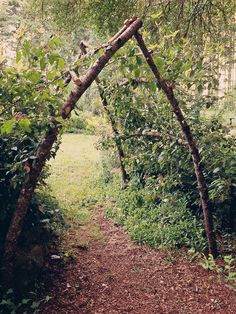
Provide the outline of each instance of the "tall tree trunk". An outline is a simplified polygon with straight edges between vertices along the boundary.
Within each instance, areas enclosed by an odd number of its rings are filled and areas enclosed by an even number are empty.
[[[5,288],[12,287],[14,286],[14,279],[13,275],[15,252],[16,254],[18,240],[20,235],[25,217],[28,211],[29,205],[31,200],[39,178],[43,167],[50,153],[50,151],[58,136],[60,125],[54,121],[55,126],[48,129],[42,142],[40,143],[35,160],[29,171],[25,177],[11,222],[6,238],[5,243],[3,261],[3,282]],[[81,82],[69,95],[61,110],[60,114],[63,119],[67,119],[74,108],[77,102],[84,93],[94,81],[110,59],[135,33],[142,25],[142,21],[139,19],[134,19],[128,26],[123,28],[123,30],[113,42],[105,46],[105,51],[89,69],[83,78],[81,78]]]
[[[117,127],[116,129],[116,124],[114,119],[108,109],[108,102],[103,90],[100,85],[100,82],[98,76],[95,80],[95,81],[98,87],[99,94],[101,99],[102,105],[110,121],[111,126],[113,134],[117,137],[119,137],[119,133]],[[124,163],[125,154],[122,148],[121,142],[117,139],[115,141],[119,159],[121,172],[122,174],[122,178],[124,186],[126,186],[129,180],[129,177],[126,171]],[[80,44],[80,48],[83,54],[87,55],[87,49],[86,45],[82,42]],[[112,41],[115,39],[111,39],[108,41],[112,43]]]
[[[208,190],[203,173],[201,162],[200,154],[192,135],[190,128],[184,117],[177,100],[175,96],[172,88],[161,76],[157,68],[151,55],[148,50],[142,37],[137,31],[134,36],[148,64],[156,79],[158,87],[163,90],[171,105],[174,113],[180,125],[184,135],[187,141],[192,158],[193,163],[196,177],[197,179],[199,195],[203,212],[205,229],[208,245],[209,253],[216,257],[218,253],[217,250],[217,245],[214,230],[213,221],[213,217],[211,211],[209,207],[209,201]]]

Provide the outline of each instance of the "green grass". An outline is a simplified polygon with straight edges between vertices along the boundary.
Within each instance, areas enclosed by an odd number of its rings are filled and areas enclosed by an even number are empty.
[[[95,222],[94,224],[93,216],[91,211],[97,203],[96,192],[94,185],[100,174],[100,155],[94,146],[97,140],[97,136],[71,134],[67,134],[62,136],[62,143],[55,159],[50,162],[51,166],[51,174],[48,180],[48,183],[52,193],[58,200],[61,208],[63,208],[66,216],[69,221],[77,224],[78,225],[89,225],[89,237],[99,237],[99,229]]]

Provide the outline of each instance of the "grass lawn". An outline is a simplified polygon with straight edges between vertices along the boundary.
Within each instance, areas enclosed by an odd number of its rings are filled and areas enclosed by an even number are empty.
[[[96,136],[69,134],[65,134],[62,138],[62,143],[55,159],[51,161],[51,174],[48,180],[48,182],[52,195],[56,197],[60,204],[60,207],[64,209],[66,215],[69,221],[81,225],[90,225],[88,229],[90,230],[91,236],[98,236],[98,227],[93,222],[91,210],[96,202],[96,193],[93,184],[97,179],[100,173],[100,153],[96,150],[95,145],[97,138]]]

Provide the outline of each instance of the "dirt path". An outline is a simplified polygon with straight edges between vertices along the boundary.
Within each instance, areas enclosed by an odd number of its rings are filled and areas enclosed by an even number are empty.
[[[96,221],[100,225],[102,238],[90,241],[87,251],[77,247],[77,255],[74,261],[61,270],[55,279],[50,293],[54,296],[52,300],[41,313],[45,314],[68,313],[105,314],[132,313],[136,314],[167,313],[172,314],[177,313],[181,314],[190,313],[220,313],[225,314],[236,313],[235,294],[228,290],[222,285],[217,284],[208,278],[207,272],[195,264],[179,258],[174,259],[162,252],[139,246],[131,241],[128,236],[121,228],[116,226],[109,220],[104,217],[103,210],[101,209],[96,212]],[[71,230],[70,236],[76,244],[76,234]],[[83,229],[85,235],[87,230]]]
[[[172,314],[203,313],[236,314],[235,296],[233,292],[209,279],[209,274],[198,265],[178,257],[174,258],[167,253],[140,246],[132,242],[122,228],[114,225],[113,221],[104,218],[104,209],[100,207],[91,212],[84,204],[84,199],[93,201],[94,196],[91,187],[91,181],[98,172],[100,157],[94,147],[95,137],[79,135],[65,135],[59,152],[52,165],[52,173],[49,183],[54,194],[65,209],[73,227],[69,230],[64,244],[64,256],[69,255],[74,256],[73,260],[64,265],[59,261],[52,261],[52,272],[46,275],[48,289],[47,294],[54,298],[39,312],[43,314],[124,314],[128,313],[137,314],[165,313]]]

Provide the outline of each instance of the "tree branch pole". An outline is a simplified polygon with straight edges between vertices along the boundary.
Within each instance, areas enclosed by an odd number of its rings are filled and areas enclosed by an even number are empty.
[[[166,139],[166,138],[172,141],[175,140],[176,144],[183,146],[188,152],[189,148],[189,147],[186,142],[184,142],[181,138],[177,139],[174,139],[171,135],[167,134],[164,135],[159,132],[160,131],[154,130],[146,130],[140,131],[140,130],[133,133],[126,135],[125,134],[119,135],[119,138],[123,140],[124,141],[128,140],[131,138],[141,138],[139,137],[153,138]]]
[[[199,195],[204,217],[204,224],[206,236],[208,244],[209,253],[216,257],[218,253],[217,250],[217,246],[213,223],[213,218],[212,213],[209,207],[209,199],[208,190],[203,173],[200,154],[192,135],[190,128],[184,117],[179,105],[178,101],[175,96],[172,87],[161,77],[160,73],[157,68],[151,55],[148,50],[146,45],[142,37],[138,31],[134,36],[148,64],[156,79],[157,84],[159,88],[163,90],[172,107],[174,113],[181,127],[183,133],[187,141],[189,149],[192,159],[197,180]]]
[[[57,139],[61,125],[54,119],[51,124],[42,141],[39,145],[36,156],[36,158],[32,164],[30,170],[26,175],[17,201],[16,206],[11,222],[6,238],[5,243],[3,261],[3,280],[5,288],[12,287],[14,286],[14,278],[13,274],[14,268],[14,260],[18,241],[23,225],[24,220],[26,215],[35,189],[43,167],[50,154],[50,150]],[[98,59],[89,69],[83,78],[81,78],[81,84],[77,85],[73,91],[71,91],[60,112],[60,116],[64,119],[67,119],[74,108],[77,102],[84,93],[90,86],[111,58],[138,30],[142,25],[142,21],[139,19],[135,19],[112,43],[111,42],[102,55]]]
[[[116,136],[114,137],[119,137],[119,133],[117,128],[116,127],[115,121],[108,109],[108,102],[106,97],[105,97],[103,89],[101,88],[99,79],[98,76],[95,80],[95,81],[98,87],[99,94],[101,99],[102,105],[110,121],[111,126],[113,134]],[[118,140],[116,139],[115,141],[117,149],[119,159],[120,163],[120,167],[122,175],[122,179],[124,184],[125,187],[129,181],[129,177],[127,173],[125,168],[124,161],[125,155],[121,145],[121,143],[119,139]],[[86,45],[82,42],[80,44],[81,53],[86,55],[87,53]],[[123,32],[123,28],[118,34],[122,31]],[[112,42],[111,40],[108,42]]]

